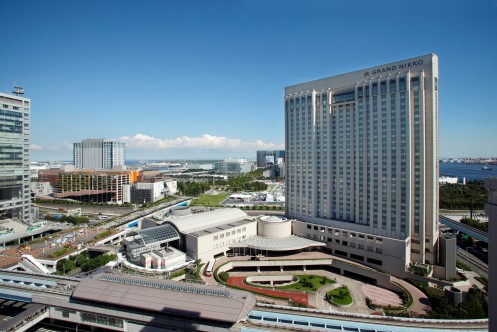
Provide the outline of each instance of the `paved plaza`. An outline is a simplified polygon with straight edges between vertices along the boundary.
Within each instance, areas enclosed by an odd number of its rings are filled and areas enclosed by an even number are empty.
[[[397,307],[402,305],[402,300],[399,295],[392,291],[340,275],[329,271],[323,270],[309,269],[305,271],[295,269],[291,271],[287,269],[283,272],[258,272],[254,271],[242,272],[234,272],[228,271],[230,276],[228,284],[238,287],[263,293],[273,296],[281,297],[284,299],[278,299],[271,297],[265,297],[260,294],[255,295],[260,301],[277,304],[288,304],[286,299],[290,299],[295,302],[304,304],[317,309],[359,313],[366,314],[376,314],[379,310],[373,310],[368,307],[366,303],[366,298],[370,298],[373,304],[380,306],[390,306]],[[300,296],[301,292],[292,292],[246,285],[243,281],[246,277],[252,276],[271,275],[278,275],[282,273],[286,275],[311,274],[323,276],[336,281],[335,284],[323,286],[316,292],[309,292],[307,298]],[[414,302],[409,311],[422,315],[426,314],[432,308],[429,300],[423,292],[407,282],[398,278],[392,277],[392,281],[399,284],[410,292]],[[353,302],[351,305],[343,306],[332,305],[325,300],[325,295],[329,291],[342,285],[347,286],[351,295]],[[282,259],[304,259],[327,258],[336,258],[323,252],[311,251],[286,256],[268,257],[261,258],[261,260]],[[238,256],[236,257],[222,257],[217,260],[216,266],[220,266],[226,262],[234,260],[249,260],[251,256]],[[216,280],[212,277],[201,276],[209,284],[217,284]],[[355,263],[351,262],[351,264],[360,265]]]

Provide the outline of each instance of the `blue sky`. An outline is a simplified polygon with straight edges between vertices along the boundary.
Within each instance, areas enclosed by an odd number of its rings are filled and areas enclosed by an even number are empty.
[[[393,1],[298,1],[294,0],[142,1],[93,0],[81,1],[24,1],[0,1],[1,20],[0,91],[10,93],[14,82],[21,84],[32,101],[31,138],[33,160],[72,160],[72,143],[85,138],[111,138],[126,141],[128,159],[198,159],[236,157],[255,158],[255,149],[283,148],[284,136],[283,95],[285,86],[430,53],[438,53],[440,73],[440,155],[447,157],[470,156],[496,156],[497,89],[497,0]]]

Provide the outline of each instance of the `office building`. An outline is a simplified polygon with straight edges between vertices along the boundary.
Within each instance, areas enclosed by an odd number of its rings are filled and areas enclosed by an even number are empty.
[[[0,93],[0,120],[2,124],[0,127],[0,217],[15,218],[25,223],[31,223],[30,178],[30,99],[22,97],[22,88],[16,87],[15,95]]]
[[[105,139],[86,139],[81,141],[83,142],[73,144],[73,158],[74,166],[79,169],[111,169],[117,166],[125,166],[125,144],[121,142],[118,142]]]
[[[268,163],[270,163],[276,166],[280,166],[284,161],[285,157],[285,150],[258,150],[257,153],[257,167],[260,168],[264,168],[266,167]]]
[[[294,232],[327,242],[327,248],[334,253],[395,274],[402,274],[411,263],[429,266],[438,263],[438,57],[430,54],[410,59],[287,87],[285,91],[286,173],[286,214],[300,221],[294,224]]]

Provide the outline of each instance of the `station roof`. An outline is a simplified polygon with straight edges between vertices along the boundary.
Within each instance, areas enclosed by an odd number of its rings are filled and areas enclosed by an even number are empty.
[[[254,249],[274,251],[280,251],[297,250],[306,248],[311,247],[326,246],[326,244],[321,242],[315,241],[301,237],[292,235],[287,237],[274,239],[259,236],[255,236],[241,240],[239,243],[232,244],[231,247],[246,247]]]
[[[56,282],[48,280],[30,278],[17,276],[18,275],[0,275],[0,285],[3,284],[7,285],[10,284],[32,287],[41,288],[48,288],[56,286],[57,284]]]
[[[72,298],[83,300],[100,302],[104,305],[110,304],[138,309],[161,312],[185,317],[208,319],[233,323],[246,319],[249,313],[255,306],[256,300],[254,295],[247,292],[229,289],[217,286],[210,286],[140,278],[119,276],[110,274],[95,278],[83,279],[72,294]]]

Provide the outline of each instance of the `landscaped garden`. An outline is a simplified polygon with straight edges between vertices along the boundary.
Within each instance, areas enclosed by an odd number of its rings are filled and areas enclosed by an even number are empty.
[[[326,285],[333,284],[336,282],[330,279],[323,276],[313,275],[295,275],[298,277],[299,281],[292,284],[279,287],[276,288],[278,289],[293,290],[309,292],[312,291],[316,291],[320,288]]]
[[[342,305],[348,305],[352,303],[352,298],[349,291],[347,286],[344,285],[339,287],[328,292],[327,291],[326,297],[327,301],[328,301],[335,304]]]
[[[221,194],[214,195],[204,194],[193,200],[192,205],[211,206],[216,206],[228,197],[228,193],[219,193]]]

